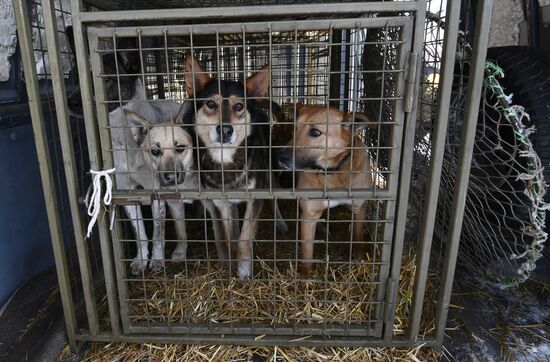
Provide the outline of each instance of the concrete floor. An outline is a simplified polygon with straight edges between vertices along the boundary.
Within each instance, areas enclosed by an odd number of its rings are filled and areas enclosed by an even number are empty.
[[[550,361],[550,250],[546,248],[544,257],[539,260],[536,269],[529,280],[519,286],[505,289],[499,289],[489,286],[484,286],[461,269],[457,273],[451,302],[455,307],[451,308],[447,324],[447,337],[444,346],[457,361]]]

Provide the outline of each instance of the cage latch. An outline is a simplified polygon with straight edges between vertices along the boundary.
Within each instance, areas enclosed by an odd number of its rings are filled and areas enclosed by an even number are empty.
[[[416,97],[415,91],[415,87],[418,65],[418,56],[416,52],[409,52],[407,55],[407,59],[406,70],[405,74],[406,86],[404,102],[404,112],[411,112],[414,108]]]

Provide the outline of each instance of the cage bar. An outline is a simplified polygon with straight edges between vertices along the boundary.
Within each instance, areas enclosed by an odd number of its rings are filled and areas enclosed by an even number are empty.
[[[438,308],[436,318],[436,339],[439,343],[443,342],[445,327],[450,300],[454,274],[456,263],[464,213],[464,208],[471,165],[478,114],[479,105],[481,98],[482,86],[485,67],[485,62],[488,45],[488,38],[493,6],[493,1],[483,1],[478,3],[473,51],[473,58],[467,92],[467,105],[465,116],[465,121],[461,138],[460,153],[455,186],[453,194],[453,204],[442,274],[442,285],[438,301]]]
[[[435,136],[432,145],[432,156],[431,160],[428,185],[421,230],[419,239],[423,249],[420,253],[419,263],[421,267],[415,276],[416,280],[426,280],[429,260],[429,253],[433,236],[434,223],[437,206],[437,199],[439,195],[439,186],[441,178],[441,172],[447,127],[453,81],[458,29],[460,6],[460,2],[448,2],[447,7],[447,16],[449,20],[445,28],[446,34],[444,41],[444,54],[441,66],[442,72],[439,88],[437,106],[437,119],[435,123],[433,132]],[[419,317],[413,316],[409,324],[411,338],[417,338],[419,330],[420,318],[422,314],[422,301],[417,297],[424,296],[425,286],[420,285],[413,304],[413,315],[418,313]]]
[[[240,18],[245,17],[249,18],[271,16],[282,16],[306,14],[354,14],[366,12],[411,12],[424,11],[425,8],[420,7],[418,1],[405,1],[401,2],[368,2],[341,4],[322,4],[322,6],[308,4],[306,5],[285,5],[277,6],[273,5],[263,6],[231,7],[200,8],[170,9],[136,10],[92,12],[84,12],[79,15],[82,22],[89,23],[111,21],[119,22],[124,21],[157,20],[187,20],[208,17],[220,19],[227,18]]]
[[[61,68],[60,63],[55,14],[55,9],[51,7],[51,3],[47,1],[43,3],[45,30],[47,35],[47,42],[49,54],[49,61],[51,72],[57,114],[60,133],[66,179],[69,190],[68,192],[69,196],[70,206],[73,211],[72,218],[83,286],[88,322],[91,334],[94,335],[99,332],[99,327],[98,316],[89,256],[87,250],[81,216],[79,212],[77,179],[74,156],[72,152],[73,149],[70,125],[66,100],[64,96],[65,90],[63,75]]]
[[[56,266],[57,274],[69,343],[73,349],[76,349],[77,343],[75,338],[77,325],[74,303],[70,285],[70,278],[60,223],[59,210],[56,198],[49,150],[46,142],[47,138],[44,126],[44,119],[39,89],[38,80],[34,59],[32,35],[27,5],[26,1],[14,0],[14,7],[18,31],[19,46],[22,54],[22,60],[25,73],[29,106],[32,122],[38,158],[47,214]]]

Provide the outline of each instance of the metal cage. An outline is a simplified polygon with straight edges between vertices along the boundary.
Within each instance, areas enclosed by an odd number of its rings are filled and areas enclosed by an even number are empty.
[[[20,45],[68,335],[73,347],[79,341],[101,341],[368,346],[441,345],[443,338],[456,257],[479,102],[492,1],[479,1],[466,101],[461,150],[444,264],[440,272],[434,328],[421,328],[428,272],[459,29],[460,1],[449,1],[445,10],[446,26],[434,34],[426,18],[429,1],[384,1],[291,5],[260,4],[247,6],[186,8],[176,2],[161,2],[152,10],[145,4],[93,3],[88,9],[78,0],[70,1],[76,68],[66,70],[65,26],[58,21],[64,2],[14,0]],[[411,216],[407,215],[417,120],[433,123],[428,185],[419,221],[418,244],[405,247]],[[112,205],[100,215],[91,237],[87,237],[83,201],[91,177],[82,170],[89,166],[74,157],[87,151],[91,170],[113,169]],[[53,179],[52,159],[62,159],[74,234],[67,248],[60,231],[61,215]],[[52,154],[47,147],[40,85],[45,82],[52,86],[62,155]],[[47,53],[46,77],[37,75],[34,57],[37,29],[48,41],[39,51]],[[427,66],[438,70],[429,97],[424,91],[429,82],[422,75]],[[71,104],[79,89],[83,117],[75,117]],[[404,285],[403,263],[414,263],[410,285]],[[77,251],[78,268],[70,268],[65,249]],[[404,306],[408,320],[396,328],[396,309]],[[86,130],[86,140],[74,141],[75,122]],[[77,72],[79,85],[69,87]],[[413,250],[417,258],[407,259],[408,250]],[[40,11],[37,22],[27,16]]]

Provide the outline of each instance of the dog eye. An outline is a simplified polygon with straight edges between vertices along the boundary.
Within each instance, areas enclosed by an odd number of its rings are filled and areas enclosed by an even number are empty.
[[[311,137],[319,137],[322,133],[321,131],[315,128],[311,128],[313,129],[310,129],[309,134]]]
[[[155,148],[156,149],[151,149],[151,154],[156,157],[157,156],[161,155],[160,154],[160,150]]]
[[[176,144],[176,153],[181,153],[185,150],[185,146],[184,145]]]
[[[214,101],[210,100],[206,102],[206,104],[208,108],[212,109],[215,108],[216,104]]]
[[[242,103],[238,103],[233,106],[234,111],[239,112],[243,110],[244,106]]]

